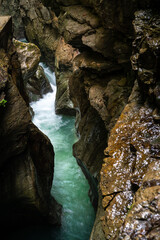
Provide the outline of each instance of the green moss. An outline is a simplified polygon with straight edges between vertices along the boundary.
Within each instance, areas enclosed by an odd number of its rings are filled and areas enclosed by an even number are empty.
[[[127,207],[128,213],[127,214],[131,211],[134,205],[133,203],[132,205],[128,205]]]
[[[28,46],[28,51],[32,51],[33,50],[38,49],[36,45],[29,43]]]
[[[1,107],[5,107],[7,102],[7,100],[3,99],[0,101],[0,107],[3,106]]]

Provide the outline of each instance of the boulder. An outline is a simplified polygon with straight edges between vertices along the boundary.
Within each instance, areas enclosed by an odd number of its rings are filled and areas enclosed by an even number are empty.
[[[37,69],[38,65],[40,61],[41,54],[40,50],[35,44],[31,43],[27,43],[21,42],[17,40],[14,40],[14,45],[18,54],[19,61],[21,65],[22,76],[25,82],[28,78],[29,78],[34,75]]]
[[[45,75],[44,71],[42,67],[37,64],[39,64],[41,55],[40,50],[35,44],[31,43],[24,43],[17,40],[14,40],[14,45],[18,54],[18,58],[20,63],[21,63],[21,69],[23,80],[24,91],[26,94],[28,98],[29,102],[33,101],[37,101],[44,96],[42,95],[52,91],[49,81]]]

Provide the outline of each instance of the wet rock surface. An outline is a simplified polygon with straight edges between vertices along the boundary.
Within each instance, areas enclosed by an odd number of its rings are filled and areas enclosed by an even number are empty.
[[[160,169],[159,162],[155,162],[153,161],[149,166],[146,174],[145,175],[140,188],[136,193],[132,205],[131,205],[126,217],[119,236],[119,239],[159,239],[159,233],[160,233],[159,229],[160,209],[159,205],[160,199]]]
[[[99,134],[94,135],[94,131],[92,127],[96,123],[94,130],[99,126],[100,132],[105,133],[99,142],[108,141],[108,147],[104,152],[106,156],[101,171],[99,195],[102,195],[102,207],[99,206],[95,223],[90,239],[123,239],[150,239],[150,236],[158,240],[159,232],[159,225],[158,221],[159,215],[159,197],[157,188],[159,181],[150,173],[152,164],[156,162],[155,173],[160,171],[158,166],[160,146],[151,144],[158,141],[160,130],[158,115],[157,99],[154,95],[154,93],[158,94],[159,81],[157,75],[159,67],[159,49],[158,45],[159,33],[159,19],[157,15],[147,11],[141,11],[135,13],[134,27],[136,31],[137,37],[133,44],[132,66],[135,73],[131,72],[131,68],[128,64],[122,65],[122,61],[117,58],[118,64],[111,59],[109,61],[103,57],[88,51],[84,52],[76,57],[74,61],[74,68],[75,72],[73,76],[70,80],[70,86],[71,98],[75,106],[78,110],[77,117],[78,125],[77,129],[80,136],[79,142],[75,144],[73,149],[75,157],[82,160],[86,165],[93,175],[99,178],[93,166],[97,167],[95,159],[92,154],[95,150],[99,159],[99,152],[92,144],[92,139],[96,139]],[[146,175],[152,177],[153,188],[150,188],[150,194],[142,186]],[[87,147],[87,154],[85,154],[85,148],[88,140],[87,136],[90,136],[90,147]],[[96,122],[96,116],[97,112],[102,120],[104,129],[101,122],[97,123]],[[152,201],[156,203],[152,213],[148,208],[152,206]],[[148,207],[143,207],[143,201],[146,202]],[[95,110],[89,114],[91,107]],[[142,56],[146,51],[148,55],[144,55],[142,61]],[[93,125],[90,123],[94,115]],[[126,70],[130,74],[123,74]],[[137,76],[138,84],[135,80]],[[132,209],[132,204],[136,207]],[[142,216],[151,216],[146,218]],[[151,64],[150,69],[147,67]],[[149,77],[152,76],[151,82]],[[155,32],[153,29],[154,24]]]
[[[157,76],[159,65],[159,16],[151,11],[145,10],[134,12],[139,8],[144,9],[153,7],[151,1],[132,1],[127,3],[123,0],[122,3],[105,1],[82,1],[81,6],[78,1],[76,6],[58,2],[60,8],[51,5],[52,9],[56,8],[59,30],[65,41],[68,45],[78,49],[80,53],[73,59],[73,74],[69,75],[69,94],[76,110],[76,127],[78,135],[80,139],[73,147],[73,153],[85,174],[87,175],[83,163],[91,173],[100,183],[99,195],[102,196],[102,206],[99,205],[95,224],[91,235],[91,239],[110,239],[127,238],[129,230],[125,234],[128,224],[127,219],[129,210],[135,200],[142,201],[135,198],[141,189],[144,176],[147,172],[148,167],[152,162],[157,161],[159,146],[156,145],[155,156],[152,155],[153,146],[151,142],[157,141],[159,133],[159,113],[158,106],[159,82]],[[108,143],[108,147],[105,151],[105,157],[103,166],[101,170],[103,154],[103,147]],[[134,235],[129,237],[138,236],[139,231],[135,221]],[[69,63],[65,63],[61,69],[61,76],[67,67]],[[156,228],[155,233],[153,230],[153,236],[159,233]],[[143,235],[149,237],[146,229]],[[152,226],[157,226],[156,220]],[[152,216],[149,221],[153,220],[155,216]],[[142,223],[140,228],[144,228]],[[135,30],[136,37],[133,35]],[[57,58],[60,53],[58,51]],[[130,56],[132,65],[130,63]]]
[[[14,40],[14,45],[18,54],[19,60],[21,64],[21,68],[22,74],[23,79],[25,80],[32,76],[33,76],[37,69],[40,59],[41,55],[40,50],[35,44],[29,43],[23,43],[17,40]]]
[[[105,210],[105,216],[103,222],[103,226],[105,233],[107,239],[113,239],[118,236],[119,230],[125,220],[127,222],[126,217],[131,206],[132,206],[133,196],[136,201],[138,206],[138,193],[134,196],[135,192],[140,190],[143,183],[144,176],[148,171],[148,167],[152,162],[156,162],[160,152],[159,146],[153,146],[152,143],[159,137],[160,129],[159,125],[154,122],[152,115],[152,109],[145,107],[141,107],[134,102],[127,105],[123,111],[118,121],[112,131],[108,143],[108,147],[105,151],[106,157],[101,172],[101,184],[100,184],[103,197],[102,204]],[[135,228],[136,235],[140,228],[143,228],[139,221],[139,227]],[[157,166],[156,170],[159,171],[159,165],[155,165]],[[153,179],[151,181],[156,181],[152,174]],[[145,211],[141,210],[145,215]],[[136,214],[134,216],[136,220]]]
[[[39,65],[35,73],[32,77],[28,79],[26,88],[28,92],[30,102],[31,101],[36,101],[43,97],[43,95],[53,91],[50,84],[48,79],[45,74],[44,71],[43,67]]]
[[[52,92],[52,89],[50,85],[49,81],[45,75],[43,68],[39,65],[41,55],[40,50],[35,44],[31,43],[23,43],[19,41],[15,40],[14,41],[14,45],[18,54],[18,58],[20,63],[21,63],[21,69],[23,81],[24,91],[27,96],[29,102],[33,101],[37,101],[38,99],[42,98],[43,94],[50,92]]]
[[[157,25],[160,19],[150,12],[146,11],[140,11],[135,13],[135,19],[134,24],[137,35],[137,39],[133,42],[134,54],[131,59],[133,68],[136,72],[139,85],[138,87],[134,86],[132,93],[129,99],[129,104],[127,104],[115,126],[112,130],[108,142],[108,147],[105,151],[106,157],[101,172],[101,178],[100,185],[103,197],[102,204],[105,211],[104,218],[102,218],[102,224],[106,239],[159,239],[159,176],[159,161],[160,147],[159,142],[160,126],[158,120],[154,117],[155,107],[158,114],[156,97],[150,97],[153,93],[152,89],[156,88],[159,83],[157,76],[157,63],[159,66],[159,54],[157,55],[158,46],[157,41],[159,38],[159,28]],[[157,62],[153,62],[152,56],[155,56]],[[155,43],[154,47],[147,42]],[[152,29],[154,23],[156,31]],[[151,52],[147,55],[144,53],[148,51]],[[145,55],[142,62],[143,53]]]

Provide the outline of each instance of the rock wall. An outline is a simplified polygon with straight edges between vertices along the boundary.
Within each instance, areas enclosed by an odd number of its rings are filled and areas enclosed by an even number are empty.
[[[21,0],[4,0],[6,1],[0,0],[0,15],[11,15],[13,18],[14,30],[14,34],[17,39],[21,38],[25,36],[29,42],[33,42],[39,47],[40,47],[43,58],[48,64],[50,66],[53,68],[54,64],[54,57],[56,48],[58,41],[58,36],[59,36],[57,28],[56,17],[54,13],[48,9],[38,0],[27,0],[29,1]]]
[[[41,132],[37,128],[32,122],[28,107],[23,97],[23,83],[20,65],[12,40],[12,22],[10,17],[0,17],[0,35],[1,39],[0,44],[0,97],[1,101],[0,106],[0,179],[1,186],[0,191],[0,211],[1,213],[0,222],[2,229],[20,226],[27,224],[38,224],[43,223],[60,224],[60,217],[61,207],[50,194],[53,177],[54,165],[54,150],[48,138]]]
[[[14,36],[18,38],[24,38],[24,28],[20,12],[19,1],[20,0],[12,0],[8,1],[4,0],[0,0],[0,15],[2,16],[6,16],[8,15],[14,17],[12,18],[14,29]]]
[[[63,38],[60,38],[57,47],[55,54],[55,71],[57,87],[56,99],[56,103],[55,110],[56,108],[56,113],[59,114],[75,115],[75,109],[74,109],[72,101],[70,100],[69,91],[69,80],[73,73],[73,61],[75,57],[79,54],[79,51],[68,44],[66,44]]]
[[[69,78],[69,89],[70,97],[76,110],[76,128],[80,139],[73,147],[73,153],[85,174],[88,177],[85,167],[89,170],[93,177],[99,181],[99,200],[96,220],[90,239],[158,239],[159,233],[159,163],[159,135],[160,131],[159,120],[159,40],[160,35],[159,18],[156,9],[158,2],[144,1],[117,2],[101,1],[84,1],[68,2],[56,1],[57,5],[52,5],[58,17],[59,31],[66,43],[79,52],[71,62],[73,74]],[[60,75],[63,76],[66,65],[61,70]],[[93,202],[96,206],[96,199],[92,198]],[[108,145],[106,149],[103,154],[104,146]],[[135,11],[138,9],[146,10]]]

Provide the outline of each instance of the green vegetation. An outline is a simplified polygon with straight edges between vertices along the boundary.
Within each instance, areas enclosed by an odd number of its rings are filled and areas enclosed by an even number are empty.
[[[133,205],[128,205],[127,207],[128,213],[131,211],[134,205],[134,203],[131,204]]]
[[[6,106],[7,100],[3,99],[0,101],[0,106],[6,107],[4,106]]]

